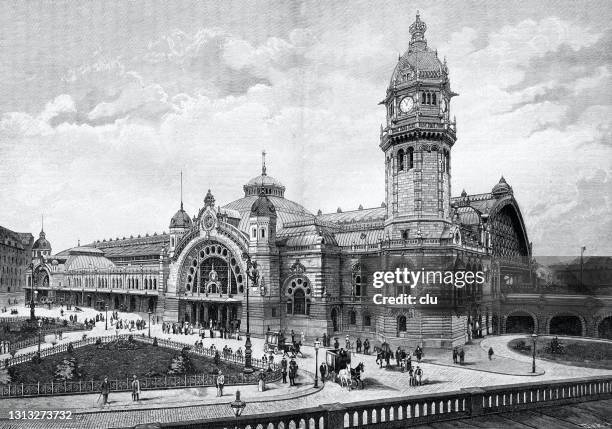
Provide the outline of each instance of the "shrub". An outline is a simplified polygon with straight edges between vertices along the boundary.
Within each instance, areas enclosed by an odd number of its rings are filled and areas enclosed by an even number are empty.
[[[157,337],[154,337],[153,344],[151,345],[155,346],[158,346],[158,342]]]
[[[220,355],[218,351],[215,351],[214,362],[217,365],[221,364],[220,363]]]
[[[74,349],[74,347],[72,343],[69,343],[67,347],[67,352],[69,353],[73,353]]]
[[[99,336],[96,340],[95,344],[98,346],[100,346],[102,343],[101,337],[100,339]]]
[[[68,322],[65,318],[62,323],[62,326],[66,327],[68,324]]]

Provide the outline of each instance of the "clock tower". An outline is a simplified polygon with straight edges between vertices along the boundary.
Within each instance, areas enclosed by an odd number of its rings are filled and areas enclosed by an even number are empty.
[[[386,127],[381,129],[380,146],[385,154],[385,183],[387,218],[385,226],[386,234],[390,239],[439,238],[451,222],[450,200],[451,149],[456,139],[456,123],[450,120],[450,102],[455,93],[451,91],[446,60],[440,62],[437,52],[428,47],[424,36],[427,28],[417,12],[416,20],[409,28],[411,39],[408,49],[399,59],[392,76],[385,98],[381,103],[386,106]]]

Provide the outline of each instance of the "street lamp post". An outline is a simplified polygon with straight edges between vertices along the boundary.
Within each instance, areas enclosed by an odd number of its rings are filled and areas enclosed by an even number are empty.
[[[151,317],[152,313],[151,309],[149,309],[148,314],[148,336],[150,339],[151,335]]]
[[[36,279],[34,272],[34,264],[32,263],[30,264],[31,276],[31,286],[30,293],[31,297],[30,302],[30,320],[34,321],[35,319],[35,311],[34,294]]]
[[[235,429],[238,429],[238,420],[247,404],[244,401],[240,400],[240,392],[238,389],[236,392],[236,397],[235,401],[231,402],[230,406],[234,413],[235,417]]]
[[[581,250],[580,267],[580,287],[583,287],[583,256],[586,249],[586,246],[581,246]]]
[[[248,253],[244,252],[242,255],[243,260],[245,260],[247,265],[246,277],[247,281],[246,288],[246,321],[247,325],[246,329],[245,352],[245,360],[244,373],[248,374],[253,372],[252,361],[252,346],[250,336],[250,323],[249,300],[249,280],[253,281],[253,284],[257,285],[258,276],[257,269],[257,261],[252,261]],[[250,271],[252,267],[253,272]]]
[[[534,332],[531,336],[533,341],[533,345],[532,362],[532,373],[535,373],[536,371],[536,364],[535,360],[536,354],[536,343],[538,335]]]
[[[321,343],[317,338],[314,343],[315,355],[315,372],[314,387],[317,388],[318,386],[318,351],[321,345]]]
[[[108,304],[105,304],[105,330],[108,330]]]
[[[41,339],[42,323],[43,325],[42,319],[39,319],[38,322],[39,331],[38,332],[38,355],[40,358],[41,346]]]

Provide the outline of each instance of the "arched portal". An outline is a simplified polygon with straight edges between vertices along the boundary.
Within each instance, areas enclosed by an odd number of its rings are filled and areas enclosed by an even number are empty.
[[[598,337],[612,340],[612,316],[608,316],[602,320],[601,321],[598,325]]]
[[[333,308],[331,311],[331,317],[333,329],[334,333],[335,332],[339,331],[339,324],[338,322],[339,316],[337,308]]]
[[[583,331],[583,327],[582,322],[578,316],[571,314],[561,314],[555,316],[550,319],[549,326],[549,334],[554,335],[582,336]]]
[[[241,267],[240,255],[236,255],[227,247],[221,243],[209,240],[200,243],[191,249],[185,258],[179,274],[179,285],[187,294],[192,295],[206,296],[210,294],[217,295],[232,295],[244,292],[246,285],[246,276]]]
[[[536,327],[535,324],[535,320],[533,316],[527,312],[523,311],[517,311],[510,314],[506,317],[505,330],[506,333],[526,333],[530,334],[534,333]]]

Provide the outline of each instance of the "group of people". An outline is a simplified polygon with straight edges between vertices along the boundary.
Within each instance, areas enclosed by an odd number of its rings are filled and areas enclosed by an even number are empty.
[[[355,348],[355,352],[358,353],[370,354],[370,343],[368,338],[364,339],[362,343],[361,337],[359,337],[354,341]],[[322,342],[324,347],[331,347],[331,337],[324,333],[322,337]],[[347,335],[345,338],[345,349],[351,351],[353,350],[353,342],[350,341],[350,337]],[[333,346],[335,350],[339,350],[340,346],[338,337],[334,337],[334,342]]]
[[[108,398],[110,393],[111,387],[110,381],[109,381],[107,375],[101,384],[100,389],[100,396],[102,399],[102,405],[105,406],[109,404]],[[137,375],[134,374],[131,384],[131,393],[132,401],[139,401],[141,392],[140,382],[138,379]]]
[[[456,364],[464,364],[465,360],[465,352],[463,348],[459,348],[455,347],[452,352],[453,363]]]
[[[283,355],[283,357],[280,364],[281,366],[282,383],[287,384],[287,374],[289,377],[289,382],[290,386],[296,386],[295,381],[297,377],[298,367],[297,363],[294,358],[291,358],[289,363],[287,360]]]

